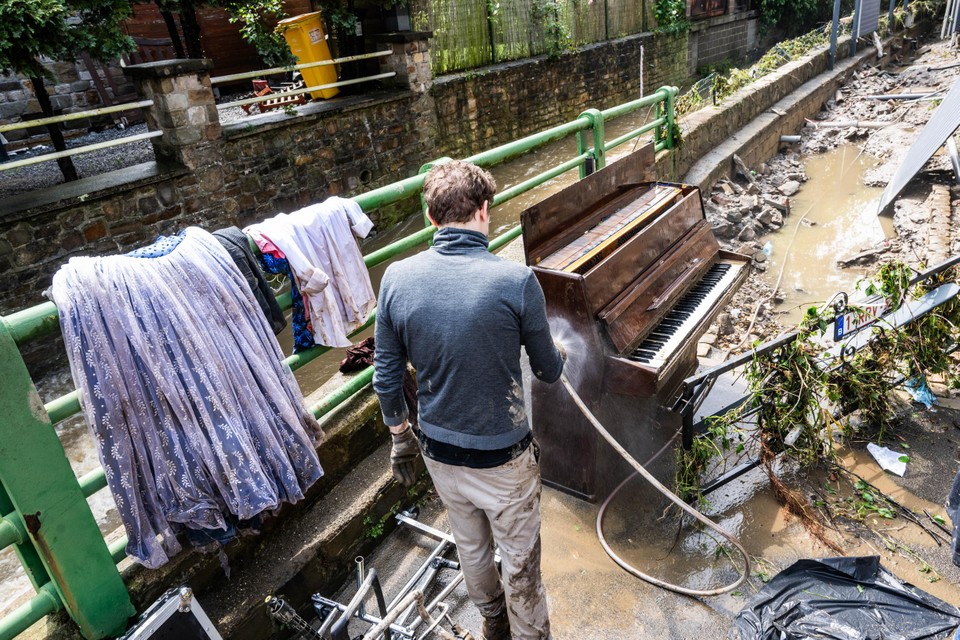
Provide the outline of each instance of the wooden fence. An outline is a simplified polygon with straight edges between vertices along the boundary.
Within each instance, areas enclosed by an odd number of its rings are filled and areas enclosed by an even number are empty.
[[[489,64],[534,56],[650,30],[654,25],[652,13],[653,0],[410,0],[410,10],[415,29],[434,31],[431,52],[434,74],[440,74],[483,66]]]

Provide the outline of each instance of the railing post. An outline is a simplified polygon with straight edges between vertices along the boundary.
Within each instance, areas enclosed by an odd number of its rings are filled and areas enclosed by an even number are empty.
[[[600,110],[593,108],[585,111],[580,114],[580,118],[586,118],[590,120],[593,137],[593,147],[589,150],[593,157],[593,171],[605,168],[605,139],[604,116]],[[583,131],[577,131],[578,153],[581,155],[588,151],[585,144]],[[580,178],[583,178],[591,172],[585,165],[580,165]]]
[[[47,574],[52,577],[55,592],[86,638],[93,639],[117,635],[124,630],[128,618],[135,613],[126,588],[106,545],[19,352],[18,348],[5,323],[0,320],[0,431],[0,481],[12,506],[23,520],[31,542]]]
[[[666,118],[667,120],[665,141],[666,143],[666,148],[670,150],[674,149],[677,141],[674,138],[674,133],[676,129],[676,118],[675,99],[679,92],[678,87],[665,87],[666,97]]]
[[[43,585],[49,582],[50,578],[36,550],[29,541],[29,537],[23,524],[20,514],[16,512],[13,503],[4,487],[0,483],[0,516],[3,516],[4,528],[12,527],[16,530],[17,538],[14,548],[22,567],[30,580],[35,590],[39,590]]]

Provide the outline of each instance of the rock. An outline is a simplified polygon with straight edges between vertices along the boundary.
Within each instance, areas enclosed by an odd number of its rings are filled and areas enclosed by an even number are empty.
[[[733,238],[737,232],[737,228],[735,225],[728,222],[721,222],[718,224],[713,226],[712,229],[713,233],[719,238],[726,239]]]
[[[781,223],[782,221],[782,216],[777,210],[770,207],[764,207],[760,213],[757,217],[757,221],[766,226],[770,226],[774,218],[774,215],[781,215]]]
[[[752,255],[752,259],[755,264],[765,263],[768,259],[767,254],[761,250],[756,252]]]
[[[712,349],[712,345],[700,342],[697,347],[697,357],[707,357]]]
[[[752,182],[743,190],[747,194],[760,194],[760,188],[756,183]]]
[[[735,224],[739,224],[743,220],[743,216],[740,211],[732,209],[724,213],[724,217],[731,223]]]
[[[710,201],[714,203],[723,207],[731,207],[736,206],[739,204],[737,200],[725,196],[721,194],[714,194],[710,196]]]
[[[737,194],[729,182],[722,182],[718,185],[725,195],[732,196]]]
[[[745,226],[736,237],[743,242],[747,242],[752,240],[756,238],[756,233],[752,226]]]
[[[779,186],[777,189],[782,195],[787,196],[792,196],[796,194],[799,190],[801,185],[799,181],[795,180],[788,180]]]
[[[744,195],[740,197],[740,204],[741,212],[746,214],[759,209],[760,207],[760,199],[758,195],[755,194],[751,195]]]
[[[705,333],[701,338],[700,342],[705,344],[712,345],[716,343],[717,339],[717,334],[711,333]]]
[[[733,334],[735,331],[735,324],[732,316],[728,313],[720,313],[717,318],[717,332],[719,336],[725,336]]]
[[[780,211],[786,214],[790,214],[790,202],[789,198],[777,196],[765,196],[763,199],[763,203]]]
[[[754,268],[759,271],[764,272],[768,269],[769,263],[764,262],[760,263],[755,262],[753,263],[752,263]]]

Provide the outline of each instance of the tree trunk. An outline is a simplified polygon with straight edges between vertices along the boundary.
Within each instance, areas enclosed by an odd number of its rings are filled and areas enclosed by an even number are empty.
[[[182,0],[180,16],[188,57],[198,59],[204,57],[200,38],[200,26],[196,15],[195,6],[193,0]]]
[[[181,59],[186,57],[183,45],[177,25],[172,13],[161,9],[160,12],[163,18],[170,36],[177,58]]]
[[[42,79],[35,77],[30,77],[35,95],[40,105],[44,117],[50,117],[54,116],[52,104]],[[79,177],[75,167],[70,157],[56,159],[65,181],[76,181]],[[66,151],[66,145],[58,123],[47,125],[47,130],[56,151]]]

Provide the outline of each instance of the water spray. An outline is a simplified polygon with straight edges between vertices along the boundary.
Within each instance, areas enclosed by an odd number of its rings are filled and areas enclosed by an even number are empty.
[[[750,560],[749,555],[737,539],[714,522],[686,503],[661,483],[621,446],[604,427],[584,403],[564,372],[559,379],[576,405],[594,428],[614,449],[623,458],[646,480],[684,512],[718,533],[729,541],[743,557],[745,562],[743,570],[737,581],[730,585],[708,590],[692,589],[669,583],[644,573],[634,567],[617,555],[608,544],[603,534],[602,528],[603,516],[611,499],[632,477],[631,475],[613,491],[601,507],[597,517],[597,536],[605,551],[615,563],[632,575],[656,586],[679,593],[692,596],[715,596],[735,590],[743,584],[750,574]]]

